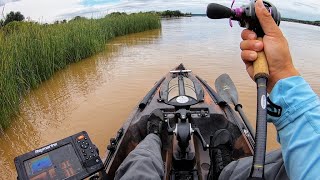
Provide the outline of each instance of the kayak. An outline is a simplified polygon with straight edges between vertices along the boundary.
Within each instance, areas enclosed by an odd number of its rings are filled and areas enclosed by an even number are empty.
[[[202,79],[194,74],[191,70],[186,69],[182,63],[161,78],[140,102],[117,133],[114,138],[111,138],[104,159],[104,167],[108,178],[113,179],[118,168],[127,156],[147,135],[147,124],[148,118],[153,111],[157,109],[161,110],[164,116],[166,129],[161,133],[162,145],[162,156],[165,167],[165,179],[207,179],[211,163],[209,153],[211,139],[215,133],[222,129],[227,129],[233,138],[233,142],[231,158],[233,160],[253,155],[254,143],[254,136],[252,131],[243,117],[243,112],[241,111],[240,116],[228,103],[224,96],[213,89]]]

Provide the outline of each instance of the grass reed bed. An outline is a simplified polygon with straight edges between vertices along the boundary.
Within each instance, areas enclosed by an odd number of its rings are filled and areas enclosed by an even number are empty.
[[[0,129],[7,128],[10,123],[10,119],[19,112],[19,105],[25,93],[31,89],[37,87],[42,81],[46,80],[53,75],[53,73],[69,64],[90,56],[104,49],[107,42],[114,37],[153,29],[160,28],[161,24],[158,16],[143,13],[128,15],[111,15],[101,19],[82,19],[70,21],[63,24],[41,25],[33,23],[23,22],[13,22],[0,29]]]

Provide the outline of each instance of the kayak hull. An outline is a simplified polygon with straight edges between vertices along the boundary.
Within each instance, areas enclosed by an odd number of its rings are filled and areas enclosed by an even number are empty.
[[[159,80],[137,107],[133,111],[121,128],[115,137],[110,140],[110,144],[106,153],[105,159],[105,168],[108,178],[113,179],[116,171],[120,165],[127,156],[147,135],[147,123],[149,115],[156,109],[160,109],[170,115],[170,112],[174,112],[181,108],[186,108],[193,112],[201,112],[198,114],[194,114],[192,118],[192,125],[199,128],[205,142],[210,143],[210,138],[218,129],[227,129],[231,133],[234,140],[232,155],[232,159],[236,160],[243,157],[252,156],[253,153],[254,141],[241,119],[231,107],[221,99],[209,85],[203,80],[195,75],[190,71],[184,73],[185,67],[181,64]],[[195,177],[202,179],[207,179],[210,163],[209,150],[204,151],[203,144],[199,138],[192,136],[189,144],[194,147],[195,157],[195,165],[192,169],[196,171]],[[173,166],[177,167],[173,160],[175,148],[175,144],[176,139],[174,135],[170,135],[165,129],[161,134],[162,144],[162,156],[165,163],[165,171],[166,179],[171,179]],[[177,99],[175,94],[185,93],[188,100],[185,106],[179,106],[179,102],[183,104],[183,98]],[[171,128],[175,123],[169,121]],[[183,78],[179,78],[178,74],[183,75]],[[179,74],[177,71],[181,71]]]

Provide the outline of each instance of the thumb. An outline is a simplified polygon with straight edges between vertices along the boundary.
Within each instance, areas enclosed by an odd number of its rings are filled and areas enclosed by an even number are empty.
[[[281,31],[275,22],[270,13],[265,7],[262,0],[257,0],[255,4],[255,9],[257,17],[263,30],[265,34],[269,36],[276,37],[282,36],[282,32]]]

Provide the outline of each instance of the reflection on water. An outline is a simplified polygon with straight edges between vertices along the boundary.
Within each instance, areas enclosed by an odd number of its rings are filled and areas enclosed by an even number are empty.
[[[123,123],[130,112],[158,79],[176,65],[182,62],[214,87],[214,81],[217,76],[223,73],[228,73],[234,81],[239,91],[240,101],[244,106],[244,110],[253,124],[255,124],[256,99],[255,90],[255,83],[250,80],[240,59],[240,51],[239,47],[241,28],[228,28],[228,21],[212,21],[202,17],[163,20],[162,25],[162,30],[156,30],[120,37],[107,44],[107,50],[93,57],[71,65],[55,74],[51,79],[45,82],[37,89],[30,92],[21,106],[21,113],[15,120],[11,127],[0,135],[0,179],[13,179],[16,175],[13,163],[13,158],[18,155],[83,130],[87,131],[100,150],[104,151],[109,139]],[[301,73],[310,83],[315,91],[320,95],[320,65],[317,51],[320,45],[319,27],[283,22],[281,26],[289,42],[295,62]],[[276,142],[276,134],[273,127],[269,125],[268,150],[280,147]]]

